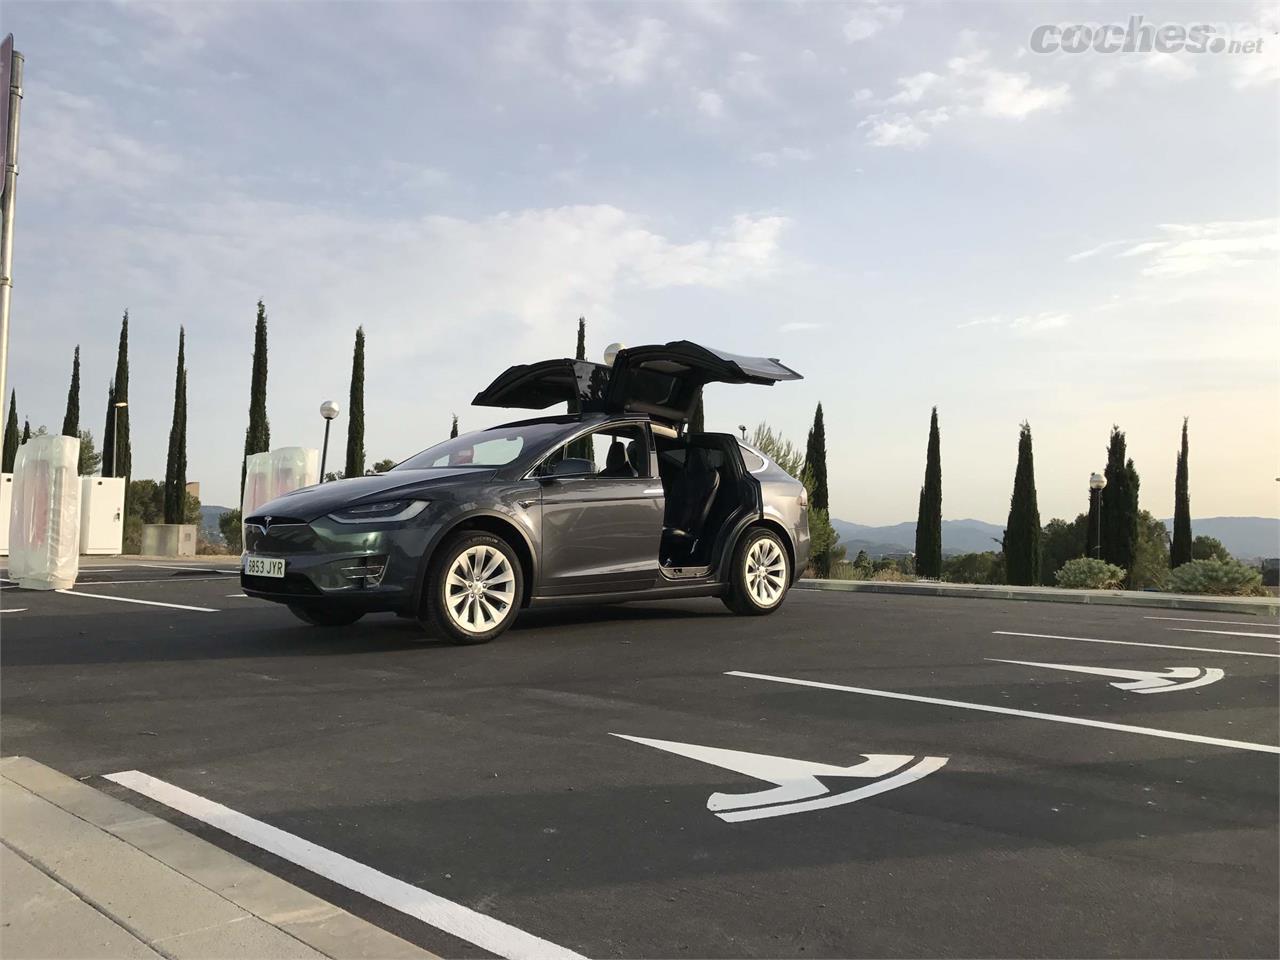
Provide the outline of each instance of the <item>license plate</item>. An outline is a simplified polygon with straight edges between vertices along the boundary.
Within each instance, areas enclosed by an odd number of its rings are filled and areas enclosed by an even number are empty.
[[[283,578],[285,574],[285,560],[281,558],[275,558],[252,556],[247,556],[245,562],[244,574],[270,578]]]

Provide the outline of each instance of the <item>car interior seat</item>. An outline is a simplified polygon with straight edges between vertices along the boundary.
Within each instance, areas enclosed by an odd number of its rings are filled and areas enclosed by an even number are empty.
[[[629,478],[637,475],[628,458],[626,449],[621,440],[615,439],[611,444],[607,452],[605,468],[599,472],[598,476],[610,478]]]
[[[628,461],[637,476],[647,476],[649,467],[646,448],[643,442],[639,440],[632,440],[627,444],[626,453]]]
[[[689,447],[686,453],[683,471],[673,472],[668,496],[667,528],[664,532],[664,559],[674,559],[678,553],[690,558],[696,550],[720,487],[721,479],[715,457],[718,452],[698,447]]]

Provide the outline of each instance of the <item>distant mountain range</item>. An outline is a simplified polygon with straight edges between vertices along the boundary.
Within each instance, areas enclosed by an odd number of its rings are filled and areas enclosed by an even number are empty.
[[[212,543],[225,543],[218,521],[220,516],[230,510],[228,507],[202,504],[200,508],[200,532],[204,539]]]
[[[1257,517],[1212,517],[1192,520],[1193,535],[1206,535],[1219,539],[1232,555],[1241,559],[1280,556],[1280,519]],[[916,523],[906,522],[884,526],[870,526],[832,518],[832,524],[851,558],[862,549],[873,559],[888,554],[910,553],[914,550]],[[943,520],[942,537],[944,554],[953,554],[999,550],[1003,534],[1003,526],[974,519]],[[1170,530],[1173,524],[1170,519],[1163,521]]]

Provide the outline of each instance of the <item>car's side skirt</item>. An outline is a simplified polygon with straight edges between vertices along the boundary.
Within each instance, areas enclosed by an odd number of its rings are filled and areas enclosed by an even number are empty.
[[[536,608],[554,606],[585,605],[650,600],[678,599],[721,595],[725,588],[724,583],[703,581],[698,583],[666,585],[637,591],[624,591],[575,595],[533,596],[528,606]]]

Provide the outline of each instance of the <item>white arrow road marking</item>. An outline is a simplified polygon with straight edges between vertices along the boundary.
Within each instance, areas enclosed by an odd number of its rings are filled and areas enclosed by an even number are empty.
[[[986,658],[991,661],[1118,678],[1126,681],[1109,684],[1118,689],[1144,694],[1169,692],[1208,685],[1224,678],[1224,671],[1218,668],[1176,667],[1160,671],[1127,670],[1052,663],[1006,660],[995,658]]]
[[[894,789],[924,777],[945,765],[948,758],[928,757],[894,776],[865,787],[834,794],[817,777],[879,778],[900,770],[916,758],[910,755],[865,754],[863,763],[845,766],[620,734],[610,735],[652,747],[775,784],[774,788],[743,794],[714,793],[707,800],[708,811],[730,811],[716,814],[720,819],[730,822],[768,818],[850,803]]]

